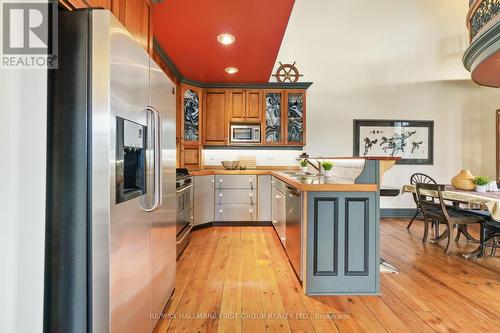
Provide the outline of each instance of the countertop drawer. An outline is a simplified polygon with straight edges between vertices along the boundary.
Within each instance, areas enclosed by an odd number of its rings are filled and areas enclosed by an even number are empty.
[[[215,178],[215,185],[216,189],[257,189],[257,175],[217,175]]]
[[[215,192],[215,204],[257,204],[257,191],[254,189],[217,189]]]
[[[257,221],[257,206],[254,204],[215,204],[215,221]]]

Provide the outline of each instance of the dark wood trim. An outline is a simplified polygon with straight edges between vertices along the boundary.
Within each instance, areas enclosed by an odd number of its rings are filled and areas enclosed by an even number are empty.
[[[256,83],[205,83],[185,78],[182,78],[181,82],[202,88],[213,88],[217,89],[221,88],[226,89],[226,88],[245,89],[307,89],[314,83],[312,82],[283,83],[274,82]]]
[[[175,65],[170,59],[157,40],[153,36],[153,48],[154,50],[176,78],[180,82],[182,82],[183,76],[176,66]]]
[[[369,243],[368,245],[369,237],[369,198],[365,197],[363,198],[345,198],[345,220],[344,263],[344,272],[345,276],[369,276]],[[363,270],[361,271],[349,271],[349,224],[352,222],[359,223],[359,221],[351,221],[349,214],[349,206],[350,202],[364,202],[364,216],[363,227],[364,225],[363,233],[364,237],[363,244],[363,253],[364,257]]]
[[[496,110],[496,176],[495,174],[497,182],[498,181],[500,177],[500,128],[500,109]]]
[[[338,276],[338,235],[339,213],[339,198],[335,197],[314,197],[314,208],[313,232],[314,236],[313,241],[313,276]],[[318,271],[318,248],[321,244],[318,244],[318,229],[319,224],[318,217],[318,203],[321,201],[333,202],[334,208],[334,212],[333,221],[330,221],[334,224],[333,247],[333,271]]]

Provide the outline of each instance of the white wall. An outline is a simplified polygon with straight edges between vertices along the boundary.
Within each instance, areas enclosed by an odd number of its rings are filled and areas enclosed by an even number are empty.
[[[388,186],[399,187],[408,181],[413,172],[419,171],[429,174],[439,182],[448,182],[462,168],[467,168],[477,174],[482,172],[482,146],[483,126],[481,104],[494,97],[490,96],[483,97],[481,89],[470,80],[470,74],[463,67],[461,58],[467,46],[467,32],[465,26],[465,19],[468,8],[467,1],[445,0],[371,0],[353,1],[331,0],[296,0],[294,7],[277,60],[285,63],[297,61],[296,65],[304,75],[300,80],[315,82],[308,91],[307,102],[307,145],[304,149],[312,155],[352,156],[353,136],[353,119],[386,119],[435,120],[434,166],[396,166],[387,173],[383,183]],[[382,207],[413,207],[412,201],[408,195],[395,198],[383,198]]]
[[[496,110],[500,109],[500,89],[481,87],[481,98],[482,96],[481,109],[483,118],[482,125],[483,130],[482,135],[482,153],[483,169],[482,173],[492,179],[496,179],[496,137],[495,133],[496,129]]]
[[[23,332],[42,332],[44,252],[45,212],[46,118],[46,71],[29,69],[11,70],[0,69],[0,143],[0,154],[1,158],[0,171],[2,182],[0,190],[0,332],[12,333]]]

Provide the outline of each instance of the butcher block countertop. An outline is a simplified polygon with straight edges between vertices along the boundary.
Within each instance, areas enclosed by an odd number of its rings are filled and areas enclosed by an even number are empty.
[[[192,176],[215,175],[271,175],[300,190],[306,192],[375,192],[379,190],[377,184],[354,184],[351,179],[336,177],[327,177],[312,175],[307,176],[300,174],[300,170],[267,170],[263,169],[243,170],[208,169],[207,169],[203,169],[189,172]]]

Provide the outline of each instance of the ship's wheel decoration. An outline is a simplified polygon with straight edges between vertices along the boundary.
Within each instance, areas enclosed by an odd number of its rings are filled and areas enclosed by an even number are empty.
[[[295,66],[295,62],[292,64],[283,64],[279,62],[280,66],[277,68],[276,73],[272,75],[272,76],[276,77],[277,81],[281,83],[290,82],[297,82],[302,75]]]

